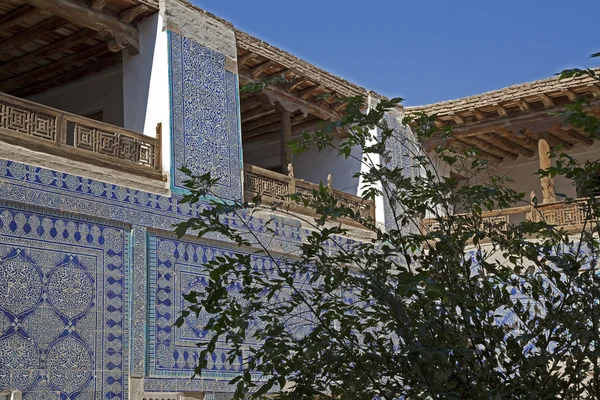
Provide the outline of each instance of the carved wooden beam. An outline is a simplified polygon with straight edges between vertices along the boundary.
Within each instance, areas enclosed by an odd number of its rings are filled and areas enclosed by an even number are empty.
[[[78,25],[83,26],[98,32],[105,30],[109,31],[114,37],[118,37],[128,44],[128,50],[133,54],[138,54],[140,50],[140,35],[138,29],[133,25],[122,22],[117,18],[85,6],[72,0],[23,0],[27,3]]]
[[[91,0],[90,3],[90,7],[95,10],[97,11],[101,11],[110,1],[111,0]]]
[[[519,145],[516,143],[501,136],[497,135],[493,133],[489,133],[486,137],[491,143],[498,147],[516,154],[520,154],[528,158],[533,157],[534,151]]]
[[[297,104],[301,108],[309,110],[311,114],[325,120],[339,120],[339,116],[336,115],[329,110],[325,110],[313,103],[300,98],[294,94],[288,92],[274,85],[271,85],[264,90],[269,92],[276,97]],[[257,81],[249,76],[247,71],[240,71],[239,77],[242,84],[249,83],[257,83]]]
[[[129,24],[141,15],[151,10],[150,6],[143,4],[138,5],[130,8],[120,13],[119,19],[123,22]]]
[[[38,38],[45,34],[53,31],[62,27],[68,23],[66,20],[58,17],[52,17],[41,22],[26,30],[6,39],[0,43],[0,53],[4,53],[14,48],[18,47]]]
[[[22,22],[25,19],[37,13],[41,10],[29,5],[24,5],[0,17],[0,31],[3,31]]]
[[[0,73],[2,73],[17,70],[30,64],[40,57],[44,57],[56,51],[68,49],[77,44],[90,39],[97,35],[97,32],[87,29],[82,30],[55,42],[40,48],[34,51],[6,62],[0,65]]]
[[[108,51],[107,44],[105,43],[101,43],[97,45],[75,54],[65,57],[47,65],[38,68],[19,75],[1,83],[0,86],[0,91],[9,92],[14,89],[27,83],[33,79],[38,79],[57,72],[71,64],[81,62],[91,58],[100,56]]]

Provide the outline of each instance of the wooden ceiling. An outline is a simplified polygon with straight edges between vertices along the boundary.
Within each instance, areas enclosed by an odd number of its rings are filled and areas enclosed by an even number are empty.
[[[408,114],[424,113],[437,116],[436,125],[451,127],[452,131],[451,140],[458,149],[477,148],[480,157],[497,164],[507,160],[515,160],[519,157],[532,158],[537,154],[538,139],[545,138],[553,148],[559,145],[567,151],[577,144],[591,145],[593,142],[585,132],[563,124],[558,115],[566,110],[565,105],[570,104],[578,98],[586,98],[592,111],[600,111],[600,83],[590,78],[573,78],[561,80],[556,77],[547,79],[526,83],[474,96],[423,106],[405,108]],[[436,145],[434,140],[429,146]]]
[[[121,62],[121,50],[125,49],[133,54],[139,53],[139,33],[135,23],[158,10],[153,2],[146,0],[3,0],[0,4],[0,91],[21,97],[27,96],[44,91],[117,64]]]

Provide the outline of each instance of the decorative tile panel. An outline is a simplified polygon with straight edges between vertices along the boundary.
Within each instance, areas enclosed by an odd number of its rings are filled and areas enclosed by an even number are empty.
[[[239,126],[238,99],[238,84],[236,75],[225,69],[225,55],[204,46],[190,39],[169,31],[169,38],[172,120],[172,184],[174,188],[186,190],[183,184],[186,177],[179,169],[184,165],[197,175],[210,172],[213,177],[220,179],[216,189],[217,195],[227,199],[242,199],[241,178],[242,168],[240,151],[241,134]]]
[[[25,399],[80,399],[89,398],[126,399],[128,380],[128,297],[129,234],[123,227],[96,221],[86,221],[60,215],[49,214],[0,203],[0,390],[17,389],[22,391]]]
[[[244,360],[241,356],[232,363],[227,362],[229,347],[224,341],[218,344],[215,352],[210,356],[207,367],[201,379],[188,380],[197,364],[201,349],[196,344],[200,341],[210,339],[211,333],[201,330],[211,316],[202,311],[197,319],[194,315],[186,319],[182,328],[176,328],[172,325],[186,305],[183,295],[192,291],[202,292],[208,285],[209,271],[202,266],[215,258],[241,252],[238,247],[212,243],[202,240],[189,241],[176,239],[171,235],[149,233],[149,338],[148,363],[150,380],[146,380],[145,391],[153,391],[153,379],[162,377],[161,390],[199,390],[222,391],[228,389],[228,381],[241,372]],[[301,317],[290,318],[287,327],[294,335],[303,336],[312,328],[306,321],[311,319],[307,308]],[[276,275],[276,266],[269,257],[251,253],[253,268],[267,275]],[[252,332],[261,328],[262,321],[257,319],[249,328],[246,346],[261,344],[252,338]],[[241,283],[233,283],[227,287],[231,297],[236,297],[242,288]],[[310,287],[308,276],[296,278],[296,287]],[[289,293],[285,290],[272,300],[279,303]]]

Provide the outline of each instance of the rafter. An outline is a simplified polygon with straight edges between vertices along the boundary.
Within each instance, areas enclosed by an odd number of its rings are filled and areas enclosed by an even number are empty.
[[[300,98],[294,94],[288,92],[275,85],[271,85],[265,89],[265,90],[282,99],[296,104],[299,106],[308,110],[314,115],[322,119],[331,120],[336,120],[340,118],[333,113],[327,110],[325,110],[313,103]],[[258,83],[255,79],[251,78],[246,71],[240,71],[239,77],[242,84],[247,83]]]
[[[128,49],[131,53],[136,54],[140,52],[140,35],[138,29],[133,25],[122,22],[117,18],[93,9],[71,0],[25,0],[25,2],[57,16],[65,19],[75,24],[89,28],[98,32],[106,30],[110,32],[114,37],[118,37],[123,41],[128,44]]]
[[[538,94],[538,96],[546,108],[550,108],[555,106],[555,104],[553,100],[547,95],[542,93],[543,94]]]
[[[300,77],[300,78],[295,79],[290,85],[288,89],[289,92],[294,92],[296,88],[305,83],[310,82],[308,78],[304,77]]]
[[[521,99],[518,99],[514,101],[518,106],[520,109],[522,113],[528,113],[530,110],[529,106],[527,102]]]
[[[501,136],[497,135],[493,133],[489,133],[484,137],[491,143],[498,147],[511,152],[515,154],[519,154],[529,158],[534,156],[534,151],[524,147],[516,143]]]
[[[248,61],[256,56],[256,54],[250,52],[242,56],[238,57],[237,62],[238,60],[238,65],[240,68],[244,66],[244,64],[248,62]]]
[[[261,119],[246,123],[242,125],[242,131],[250,131],[257,128],[278,122],[280,120],[280,116],[277,114],[273,114],[275,115],[270,115]]]
[[[558,145],[561,145],[563,150],[569,150],[574,146],[556,135],[549,132],[546,135],[547,139],[550,143],[553,148],[558,147]]]
[[[496,110],[498,114],[500,117],[504,117],[508,116],[506,109],[501,105],[500,104],[496,104]]]
[[[475,136],[470,137],[463,140],[466,142],[473,145],[479,149],[484,151],[488,153],[499,157],[503,159],[508,158],[514,160],[517,158],[517,154],[505,150],[501,148],[487,142]]]
[[[469,150],[477,146],[474,146],[466,142],[461,139],[453,138],[449,138],[449,145],[456,147],[460,150],[464,151]],[[478,148],[477,147],[478,152],[478,156],[491,162],[495,164],[502,162],[502,158],[489,153]]]
[[[576,142],[583,143],[587,145],[593,145],[593,140],[588,137],[581,135],[575,131],[568,128],[553,127],[549,131],[557,137],[563,136],[572,140]]]
[[[0,42],[0,53],[4,53],[8,51],[23,45],[31,41],[36,39],[45,34],[53,31],[62,27],[68,23],[66,20],[58,17],[52,17],[37,24],[30,28]]]
[[[521,146],[525,147],[530,150],[534,150],[537,149],[537,141],[523,134],[518,134],[506,128],[497,128],[495,131],[499,133],[502,133],[510,137],[514,137],[516,141],[520,142]]]
[[[309,98],[310,96],[314,94],[322,88],[322,86],[318,84],[315,85],[315,86],[305,89],[297,93],[297,94],[300,98],[305,99]]]
[[[259,118],[269,115],[274,113],[275,111],[273,107],[259,107],[259,108],[243,113],[242,114],[241,119],[242,123],[243,123]]]
[[[485,120],[485,115],[480,111],[476,109],[472,109],[471,112],[478,121],[482,121]]]
[[[30,85],[23,89],[15,93],[16,96],[21,97],[25,97],[33,94],[42,92],[50,88],[60,86],[79,78],[102,70],[118,62],[121,58],[121,53],[113,53],[105,57],[97,60],[93,63],[59,75],[34,85]]]
[[[270,60],[251,68],[250,71],[250,76],[254,79],[256,79],[260,77],[260,76],[263,72],[274,64],[274,62]]]
[[[448,114],[457,125],[461,125],[465,123],[464,119],[459,115],[455,113]]]
[[[0,31],[3,31],[22,22],[25,19],[40,12],[39,9],[29,5],[24,5],[0,17]]]
[[[28,65],[30,65],[35,61],[56,51],[60,51],[71,48],[77,44],[93,38],[97,33],[91,30],[84,29],[53,43],[40,48],[34,51],[17,58],[11,60],[0,65],[0,73],[2,73],[17,70]]]
[[[27,72],[12,78],[0,84],[0,91],[9,92],[20,86],[22,86],[31,80],[41,78],[57,72],[71,64],[81,62],[93,57],[101,56],[104,53],[108,52],[107,43],[101,43],[78,53],[74,54],[63,58],[49,64]]]

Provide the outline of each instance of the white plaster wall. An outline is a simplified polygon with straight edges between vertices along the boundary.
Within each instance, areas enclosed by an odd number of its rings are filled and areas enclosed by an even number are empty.
[[[84,116],[103,111],[103,121],[110,124],[123,127],[122,69],[119,65],[90,76],[85,77],[57,88],[29,97],[29,100],[65,111]]]
[[[332,174],[334,188],[354,195],[358,195],[358,179],[351,176],[360,171],[360,162],[351,158],[345,159],[337,154],[335,150],[325,149],[320,152],[315,147],[302,154],[293,154],[294,177],[315,183],[327,183],[327,174]],[[274,169],[280,166],[281,152],[279,139],[267,143],[253,144],[244,144],[243,149],[244,162],[253,165],[269,169]],[[361,152],[359,147],[352,152],[352,156],[360,158]],[[343,139],[333,139],[335,144],[340,143]]]
[[[122,101],[124,113],[124,127],[151,137],[156,136],[156,127],[158,123],[162,123],[162,158],[163,172],[170,177],[171,154],[170,149],[170,100],[168,50],[168,34],[163,29],[162,17],[156,14],[143,20],[139,24],[141,39],[141,53],[135,56],[130,56],[127,52],[123,51],[122,96]]]
[[[350,157],[346,159],[338,154],[336,150],[328,148],[320,151],[314,146],[305,153],[294,155],[294,172],[296,177],[312,182],[317,183],[323,182],[326,185],[328,173],[332,175],[332,182],[333,188],[340,190],[353,195],[359,195],[359,179],[352,176],[360,171],[362,151],[359,147],[355,147],[352,152]],[[345,139],[334,138],[331,142],[335,145],[342,143]]]
[[[529,199],[530,192],[533,191],[540,202],[542,198],[540,182],[539,177],[535,174],[539,169],[539,157],[537,152],[532,158],[527,158],[520,156],[515,160],[504,161],[495,168],[490,169],[489,173],[480,174],[474,181],[474,183],[479,183],[487,181],[490,175],[507,176],[512,178],[513,182],[507,183],[507,187],[526,194],[526,199]],[[600,143],[596,142],[590,146],[579,144],[574,145],[573,148],[565,152],[573,157],[579,162],[584,162],[587,160],[596,160],[600,159]],[[563,177],[555,177],[555,190],[557,194],[562,193],[569,197],[577,197],[576,189],[572,181]]]

